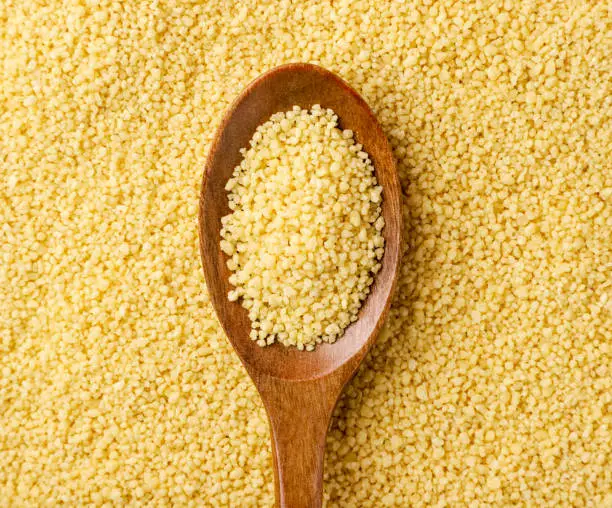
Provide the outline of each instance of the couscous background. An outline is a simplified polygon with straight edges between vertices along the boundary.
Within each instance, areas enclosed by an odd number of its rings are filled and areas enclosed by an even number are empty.
[[[610,506],[612,502],[611,354],[612,46],[612,4],[608,1],[374,1],[26,1],[4,0],[0,10],[0,506],[161,506],[270,506],[274,498],[267,421],[258,396],[223,335],[207,299],[197,251],[196,206],[201,173],[210,140],[225,108],[243,86],[262,72],[288,61],[311,61],[333,70],[355,87],[373,107],[393,145],[402,180],[407,230],[401,281],[386,331],[340,402],[327,446],[325,494],[329,506]]]

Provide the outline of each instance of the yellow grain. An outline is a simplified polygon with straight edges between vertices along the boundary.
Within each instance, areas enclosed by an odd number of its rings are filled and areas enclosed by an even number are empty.
[[[339,404],[328,440],[324,494],[329,506],[610,506],[612,499],[611,249],[612,137],[610,2],[397,0],[144,2],[67,0],[40,2],[7,0],[0,5],[0,506],[273,506],[272,471],[265,414],[256,393],[222,333],[206,295],[198,256],[195,220],[200,174],[214,130],[235,94],[254,77],[278,64],[297,61],[318,63],[340,74],[371,104],[394,148],[403,189],[406,245],[398,291],[385,332]]]

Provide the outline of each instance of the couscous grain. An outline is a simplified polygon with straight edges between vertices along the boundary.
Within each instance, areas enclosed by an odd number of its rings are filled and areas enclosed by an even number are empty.
[[[230,301],[241,299],[242,306],[248,310],[252,325],[250,336],[262,347],[276,342],[309,351],[322,342],[333,343],[357,317],[359,309],[367,295],[384,253],[384,219],[381,215],[382,187],[378,185],[369,156],[355,140],[351,131],[338,129],[338,116],[331,110],[314,105],[310,111],[296,106],[290,111],[277,113],[256,129],[248,148],[242,150],[243,158],[226,185],[231,213],[222,218],[221,248],[229,256],[227,264],[231,271],[230,282],[236,287],[227,294]]]
[[[215,128],[238,90],[262,72],[282,63],[310,60],[337,73],[359,91],[375,111],[394,149],[403,189],[406,244],[398,290],[384,333],[340,401],[327,443],[324,495],[329,506],[505,506],[608,507],[612,505],[612,302],[611,294],[612,116],[611,5],[609,1],[513,0],[354,0],[155,2],[100,0],[4,0],[0,10],[0,506],[273,506],[273,486],[267,422],[261,402],[222,332],[207,298],[198,255],[196,217],[200,175]]]

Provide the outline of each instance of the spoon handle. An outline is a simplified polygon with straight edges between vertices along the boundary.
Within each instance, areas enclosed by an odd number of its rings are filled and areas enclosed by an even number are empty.
[[[324,379],[309,381],[290,381],[273,378],[267,378],[265,383],[257,383],[267,411],[272,435],[272,449],[274,465],[276,502],[279,508],[321,508],[322,502],[323,462],[326,436],[334,406],[340,391],[334,382],[328,382]]]

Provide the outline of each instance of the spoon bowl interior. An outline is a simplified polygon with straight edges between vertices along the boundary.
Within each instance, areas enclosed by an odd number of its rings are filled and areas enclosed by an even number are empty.
[[[256,79],[241,93],[225,116],[214,138],[204,172],[199,208],[199,229],[202,260],[209,296],[224,330],[251,376],[263,375],[290,380],[308,380],[325,376],[352,359],[356,368],[383,325],[396,281],[400,256],[402,222],[399,181],[390,145],[373,113],[359,94],[334,74],[320,67],[308,64],[288,64],[274,69]],[[385,248],[381,269],[376,276],[370,292],[359,313],[358,320],[350,325],[334,344],[320,344],[311,352],[302,351],[276,343],[262,348],[249,338],[251,326],[247,311],[237,302],[230,302],[226,296],[232,288],[228,281],[230,272],[226,265],[227,256],[220,249],[221,218],[230,213],[225,186],[234,169],[241,161],[240,149],[247,146],[257,127],[277,112],[290,110],[294,105],[309,109],[316,104],[333,109],[338,116],[341,129],[352,129],[357,142],[361,143],[373,162],[377,179],[383,190],[382,212],[385,220],[384,236]]]

